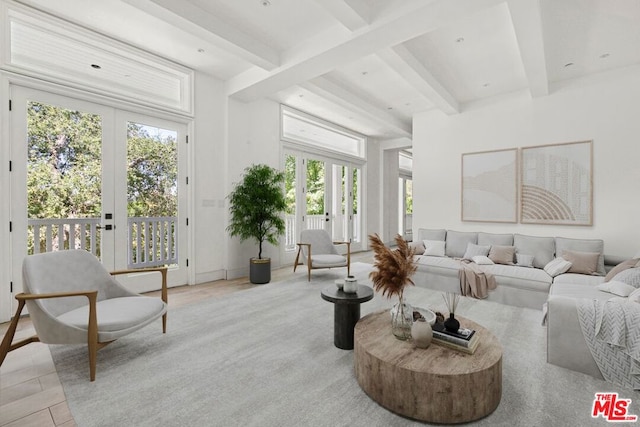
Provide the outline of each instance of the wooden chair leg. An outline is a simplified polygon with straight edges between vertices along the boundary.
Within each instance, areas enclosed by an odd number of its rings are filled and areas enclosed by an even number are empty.
[[[308,280],[310,283],[311,273],[311,263],[309,259],[307,264],[308,270]]]
[[[89,297],[90,303],[89,311],[88,334],[88,345],[90,369],[90,381],[95,381],[97,360],[98,340],[97,314],[96,307],[97,293]]]
[[[12,346],[11,345],[14,337],[21,312],[24,308],[25,302],[24,300],[19,300],[18,307],[17,311],[11,322],[9,327],[0,346],[0,366],[1,366]]]
[[[303,247],[299,246],[297,254],[295,260],[294,265],[294,269],[293,271],[295,272],[299,263],[299,259],[300,253]]]

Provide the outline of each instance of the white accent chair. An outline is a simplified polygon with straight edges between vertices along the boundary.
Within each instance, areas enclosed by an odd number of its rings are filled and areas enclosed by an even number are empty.
[[[328,232],[324,230],[313,230],[309,229],[301,232],[297,253],[294,265],[294,273],[299,264],[303,263],[307,265],[308,275],[308,281],[310,281],[312,269],[328,268],[347,267],[347,275],[350,275],[350,242],[343,242],[341,241],[333,242]],[[347,251],[346,256],[339,254],[335,245],[347,245]]]
[[[91,382],[95,380],[97,350],[119,338],[143,327],[162,316],[163,320],[163,333],[166,333],[167,307],[167,267],[115,271],[110,274],[95,256],[85,250],[66,250],[27,256],[23,263],[23,293],[16,295],[18,307],[0,347],[0,366],[9,352],[32,342],[41,342],[51,344],[88,344]],[[161,298],[143,296],[128,290],[118,283],[112,275],[148,272],[161,272],[162,284]],[[12,344],[18,322],[25,303],[37,335]]]

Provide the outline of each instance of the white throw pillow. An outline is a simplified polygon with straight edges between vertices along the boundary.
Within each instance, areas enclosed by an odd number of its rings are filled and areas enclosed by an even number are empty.
[[[481,255],[477,255],[472,257],[472,261],[477,264],[480,265],[493,265],[494,263],[493,261],[486,256]]]
[[[425,240],[423,242],[425,247],[425,251],[424,251],[423,255],[427,256],[431,256],[444,257],[445,255],[445,241]]]
[[[490,250],[490,246],[482,246],[471,243],[468,243],[463,259],[472,260],[476,256],[487,256]]]
[[[524,267],[533,267],[534,256],[525,254],[516,253],[516,257],[517,261],[516,265]]]
[[[571,262],[567,261],[562,258],[556,258],[551,261],[545,265],[544,270],[548,274],[552,277],[555,277],[568,271],[572,266]]]
[[[596,286],[596,290],[597,289],[601,291],[611,293],[623,297],[627,297],[634,292],[636,288],[632,286],[622,282],[612,280],[608,282],[606,282]]]
[[[611,281],[617,281],[625,283],[636,288],[640,288],[640,268],[630,268],[620,272],[613,277]]]

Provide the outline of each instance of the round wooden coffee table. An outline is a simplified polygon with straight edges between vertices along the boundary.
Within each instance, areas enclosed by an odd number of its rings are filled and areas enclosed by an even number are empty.
[[[428,349],[415,348],[411,342],[396,339],[392,333],[389,311],[368,314],[357,323],[354,333],[354,357],[355,375],[362,389],[374,400],[384,407],[404,416],[432,423],[460,423],[473,421],[488,415],[496,409],[501,399],[502,387],[502,348],[497,338],[482,326],[468,319],[457,317],[462,326],[476,330],[481,340],[476,352],[471,355],[432,343]]]

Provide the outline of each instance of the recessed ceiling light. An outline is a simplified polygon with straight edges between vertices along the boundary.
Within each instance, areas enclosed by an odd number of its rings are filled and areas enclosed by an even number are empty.
[[[610,54],[608,53],[604,53],[599,56],[600,59],[604,59],[610,56]]]
[[[463,37],[459,37],[456,39],[455,40],[456,43],[460,43],[464,42],[465,39]]]
[[[565,68],[570,67],[574,65],[574,63],[570,62],[569,62],[565,64],[564,65]]]
[[[91,64],[91,67],[95,69],[101,69],[101,66],[97,64]]]

